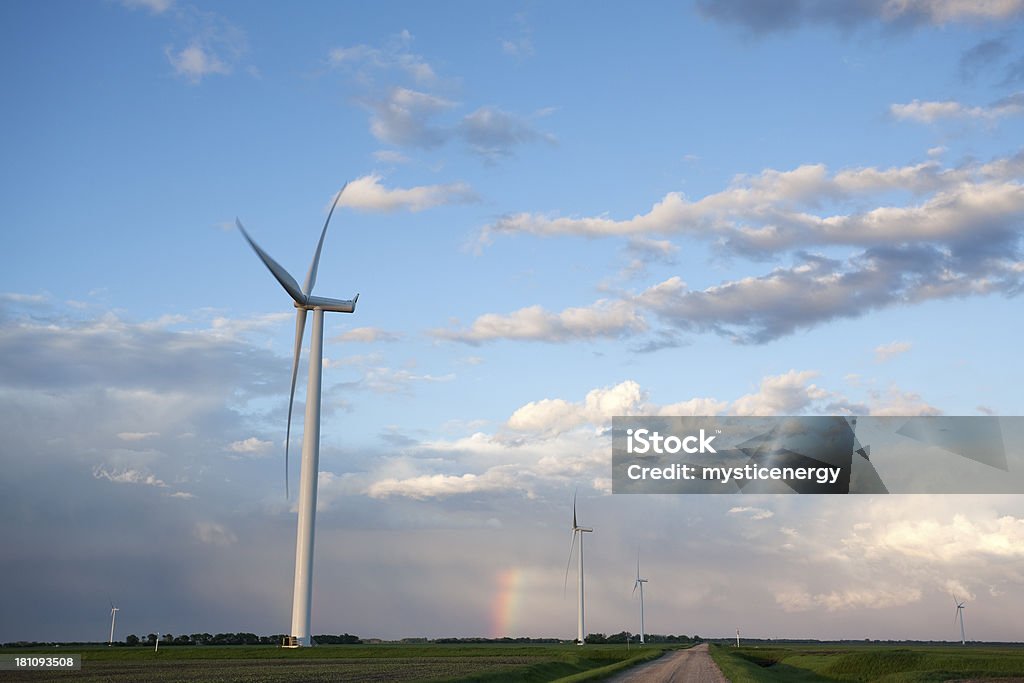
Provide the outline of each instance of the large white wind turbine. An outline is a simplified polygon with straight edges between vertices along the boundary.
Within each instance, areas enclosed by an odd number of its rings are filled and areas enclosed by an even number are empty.
[[[638,587],[640,591],[640,639],[639,641],[641,645],[645,643],[644,618],[643,584],[649,581],[640,577],[640,571],[639,550],[638,548],[637,561],[637,571],[636,580],[634,585],[633,592],[635,594]]]
[[[584,607],[584,570],[583,547],[583,534],[593,532],[593,528],[580,527],[577,522],[576,507],[576,497],[574,493],[573,506],[572,537],[566,571],[566,583],[577,534],[579,534],[578,575],[578,628],[577,645],[585,645]]]
[[[962,645],[966,644],[964,627],[963,616],[963,611],[966,603],[958,599],[954,593],[953,599],[956,606],[956,611],[954,617],[954,625],[959,617]]]
[[[108,646],[112,646],[115,626],[116,616],[116,612],[119,611],[119,608],[114,606],[111,601],[111,624],[110,635],[109,639]]]
[[[300,476],[300,484],[291,634],[288,645],[294,647],[311,645],[311,610],[313,553],[319,458],[323,331],[323,315],[324,311],[354,313],[359,294],[349,301],[313,296],[311,293],[316,280],[318,265],[327,229],[334,210],[345,188],[344,186],[336,196],[326,220],[305,282],[301,290],[293,277],[256,244],[236,218],[236,224],[250,245],[273,275],[293,300],[297,312],[294,350],[286,434],[286,496],[288,489],[288,457],[290,442],[290,425],[301,346],[308,311],[313,310],[313,324],[310,351]]]

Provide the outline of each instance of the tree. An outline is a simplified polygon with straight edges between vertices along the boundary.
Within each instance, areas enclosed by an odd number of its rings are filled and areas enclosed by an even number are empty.
[[[127,646],[135,646],[139,644],[140,640],[138,636],[133,634],[126,635],[125,641]]]

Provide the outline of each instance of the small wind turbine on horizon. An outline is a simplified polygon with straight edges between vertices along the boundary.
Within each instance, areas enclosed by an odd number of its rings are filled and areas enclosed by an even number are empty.
[[[740,647],[740,631],[738,627],[736,630],[736,648]]]
[[[633,589],[633,593],[635,594],[638,586],[640,590],[640,626],[639,643],[642,645],[645,641],[644,618],[643,584],[649,581],[648,580],[640,577],[640,554],[638,548],[637,559],[637,571],[636,580]]]
[[[576,495],[574,492],[573,505],[572,536],[566,570],[565,579],[566,584],[577,534],[579,534],[578,575],[578,632],[576,643],[581,646],[585,644],[584,601],[584,570],[583,547],[583,534],[593,532],[592,528],[583,527],[578,525],[576,510]]]
[[[954,593],[953,598],[956,609],[954,617],[954,625],[956,624],[958,617],[960,624],[962,646],[966,644],[963,617],[963,611],[966,603],[958,599]]]
[[[111,606],[111,625],[108,646],[112,646],[115,626],[116,616],[116,612],[119,611],[119,608],[114,606],[111,600],[110,604]]]
[[[312,574],[320,435],[320,414],[323,348],[323,315],[324,311],[354,313],[359,294],[349,301],[313,296],[311,292],[315,284],[320,256],[328,226],[333,212],[347,184],[336,195],[323,227],[305,283],[301,289],[293,277],[256,244],[236,217],[236,225],[267,268],[292,299],[297,312],[295,338],[287,421],[285,470],[286,496],[290,496],[288,477],[288,464],[290,441],[290,427],[301,346],[308,311],[313,311],[313,322],[311,338],[303,436],[298,513],[291,635],[288,647],[312,646],[311,630]]]

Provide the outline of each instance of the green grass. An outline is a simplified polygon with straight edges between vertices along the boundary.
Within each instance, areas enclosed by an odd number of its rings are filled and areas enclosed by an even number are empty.
[[[212,683],[283,683],[287,681],[422,681],[458,683],[505,681],[527,683],[597,680],[621,669],[660,655],[672,646],[652,646],[628,650],[620,645],[589,645],[583,649],[573,645],[382,644],[329,646],[292,650],[268,646],[168,646],[155,653],[150,647],[63,647],[59,652],[83,654],[83,670],[71,672],[0,672],[0,681],[72,681],[86,683],[131,681],[141,683],[169,683],[173,681],[204,681]],[[0,649],[0,653],[54,653],[54,648]]]
[[[815,681],[901,683],[980,679],[991,680],[1024,678],[1024,649],[1008,647],[890,646],[869,644],[832,646],[822,645],[736,648],[719,645],[711,646],[712,657],[732,683],[753,683],[787,681],[798,683]]]

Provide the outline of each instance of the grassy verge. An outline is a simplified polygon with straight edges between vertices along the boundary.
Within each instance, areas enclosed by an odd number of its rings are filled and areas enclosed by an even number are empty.
[[[213,683],[282,683],[289,681],[421,681],[458,683],[510,681],[522,683],[597,680],[628,666],[659,656],[669,646],[627,650],[623,646],[593,645],[582,648],[572,645],[383,644],[330,646],[287,651],[273,646],[242,646],[168,647],[156,652],[149,648],[72,647],[59,650],[83,654],[83,670],[72,672],[3,672],[0,681],[71,681],[89,683],[130,681],[140,683],[169,683],[173,681],[207,681]],[[53,653],[53,649],[18,649],[18,654]],[[16,650],[0,650],[7,654]]]
[[[759,648],[712,645],[710,653],[731,683],[756,683],[780,681],[807,682],[816,681],[902,683],[921,683],[935,681],[1021,679],[1024,675],[1024,650],[1019,648],[926,646],[890,647],[877,645],[849,646],[796,646]]]

